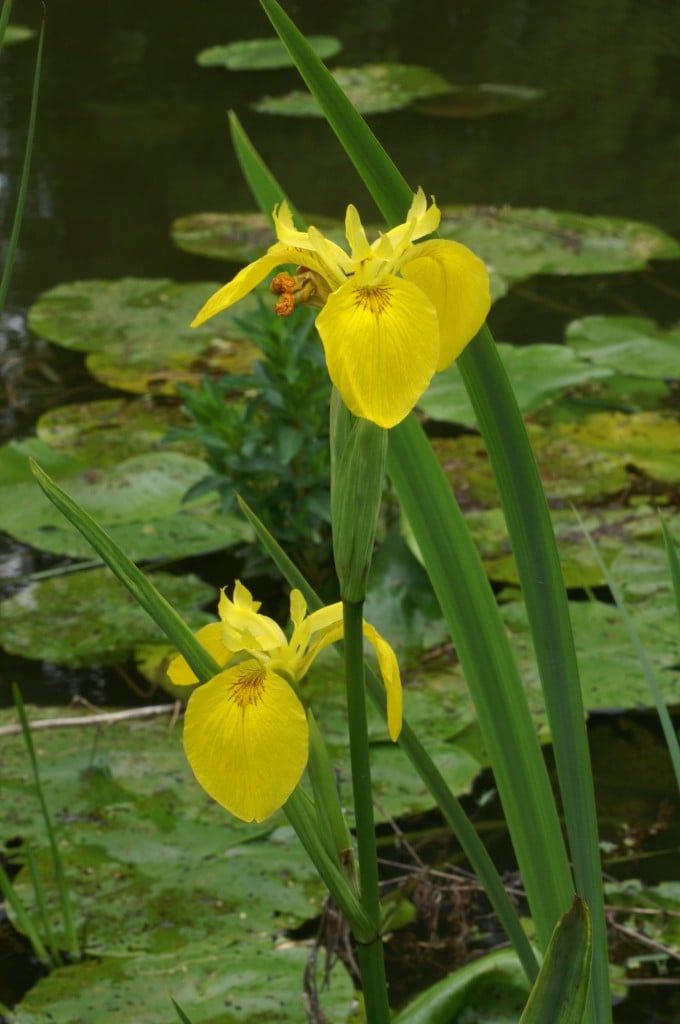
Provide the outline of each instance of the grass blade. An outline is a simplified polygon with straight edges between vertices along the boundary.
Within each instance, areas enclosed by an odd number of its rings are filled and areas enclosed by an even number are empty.
[[[18,196],[10,238],[8,243],[5,264],[0,282],[0,313],[4,308],[16,253],[26,199],[35,131],[45,29],[45,21],[43,17],[39,35],[26,142]],[[4,25],[1,32],[4,36]],[[6,11],[3,6],[3,16]]]
[[[68,951],[73,959],[80,959],[80,951],[73,921],[70,898],[62,859],[59,850],[56,835],[43,790],[32,736],[20,690],[16,684],[12,684],[12,692],[31,766],[34,785],[42,813],[48,838],[59,896],[60,907]]]

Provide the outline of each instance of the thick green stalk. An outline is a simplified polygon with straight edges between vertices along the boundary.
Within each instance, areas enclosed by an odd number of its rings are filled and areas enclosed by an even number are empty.
[[[368,917],[375,924],[375,936],[370,942],[358,945],[358,953],[368,1024],[388,1024],[390,1015],[387,993],[382,942],[380,931],[381,912],[378,885],[378,874],[365,695],[363,637],[363,602],[343,601],[345,675],[355,820],[358,852],[361,902]]]

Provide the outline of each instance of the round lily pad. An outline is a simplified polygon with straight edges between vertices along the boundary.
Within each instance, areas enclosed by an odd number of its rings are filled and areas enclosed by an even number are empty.
[[[225,67],[232,71],[274,69],[295,66],[287,50],[278,38],[261,38],[248,40],[239,40],[223,46],[216,46],[200,51],[196,58],[199,65],[205,67]],[[335,36],[306,36],[306,41],[320,58],[325,61],[334,56],[342,49],[342,44]]]
[[[539,344],[528,346],[515,346],[499,343],[497,348],[513,387],[520,409],[525,413],[533,412],[565,390],[607,377],[612,371],[600,366],[594,366],[567,347],[560,345]],[[473,410],[456,363],[434,376],[428,389],[419,401],[419,407],[432,419],[473,427],[476,422]]]
[[[156,558],[177,559],[220,549],[251,539],[251,529],[242,518],[221,513],[217,495],[184,505],[183,499],[188,490],[208,475],[208,466],[199,460],[174,452],[165,451],[136,456],[108,469],[93,468],[69,479],[66,488],[71,496],[103,526],[118,545],[136,562]],[[0,528],[15,538],[38,549],[75,558],[92,558],[91,548],[48,500],[35,483],[20,481],[6,487],[0,502]]]
[[[532,209],[501,207],[454,208],[444,207],[439,234],[467,245],[490,266],[511,282],[537,274],[591,274],[642,269],[652,259],[677,259],[680,255],[680,243],[653,226],[619,218],[597,217],[538,208]]]
[[[566,339],[582,357],[594,363],[610,367],[625,375],[665,380],[678,380],[680,376],[680,326],[668,331],[660,329],[654,322],[646,318],[626,317],[592,316],[574,321],[567,326]]]
[[[238,317],[229,311],[193,330],[189,324],[208,297],[218,288],[219,284],[177,284],[169,280],[126,278],[118,281],[89,280],[60,285],[44,294],[30,309],[28,317],[30,328],[41,336],[64,347],[89,353],[86,362],[91,374],[109,386],[136,393],[175,394],[177,383],[197,382],[204,373],[248,373],[257,357],[257,349],[237,321],[257,305],[254,299],[239,304]]]
[[[544,90],[524,86],[488,83],[483,83],[478,85],[452,86],[450,92],[445,95],[416,103],[414,107],[417,112],[430,116],[446,118],[471,118],[506,113],[537,100],[544,95]]]
[[[108,570],[96,569],[55,576],[33,583],[0,603],[0,643],[8,652],[28,658],[77,667],[123,663],[130,660],[137,643],[163,642],[164,636],[156,625]],[[215,598],[214,589],[194,576],[173,576],[163,573],[149,574],[155,585],[194,630],[209,621],[209,617],[197,609],[210,602]]]
[[[452,86],[442,75],[425,67],[392,63],[385,63],[333,69],[332,75],[358,111],[364,114],[381,113],[401,109],[410,105],[416,99],[448,93]],[[313,96],[307,92],[295,91],[279,97],[264,97],[252,105],[258,112],[290,116],[306,116],[323,117],[322,111]]]
[[[134,455],[146,454],[155,450],[173,451],[198,457],[205,451],[201,445],[187,441],[163,444],[164,437],[171,428],[187,422],[177,405],[159,403],[146,396],[138,398],[115,398],[62,406],[51,410],[41,416],[36,425],[37,437],[55,451],[72,457],[91,469],[112,466]],[[43,465],[41,457],[36,454],[35,459]],[[45,465],[45,469],[52,475],[49,466]]]

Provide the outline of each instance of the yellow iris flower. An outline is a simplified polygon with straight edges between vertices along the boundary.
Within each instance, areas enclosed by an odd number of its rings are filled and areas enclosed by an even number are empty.
[[[293,629],[289,640],[275,621],[259,612],[260,602],[254,601],[248,589],[237,580],[232,602],[222,590],[218,608],[220,621],[204,627],[195,635],[223,670],[191,694],[185,714],[184,749],[197,780],[213,799],[243,821],[262,821],[283,805],[299,782],[308,760],[308,725],[305,711],[293,687],[303,679],[320,650],[343,637],[342,604],[338,603],[309,614],[302,594],[294,589],[290,596],[290,615]],[[402,697],[399,669],[392,647],[366,622],[363,633],[373,646],[386,690],[388,731],[394,741],[401,731]],[[176,656],[168,667],[169,678],[177,686],[197,684],[198,680],[182,656]]]
[[[417,241],[437,230],[441,213],[434,202],[428,207],[424,192],[418,188],[404,222],[382,234],[370,244],[355,206],[349,205],[344,226],[350,253],[311,227],[306,232],[296,230],[289,207],[284,202],[273,211],[277,242],[208,300],[191,325],[196,326],[242,299],[276,267],[293,263],[300,267],[294,278],[284,273],[274,280],[273,289],[283,295],[276,310],[286,316],[300,302],[322,307],[315,322],[325,350],[329,375],[350,411],[387,429],[396,425],[411,411],[428,386],[434,373],[450,366],[483,324],[490,306],[489,281],[485,266],[467,247],[449,240],[435,239]]]

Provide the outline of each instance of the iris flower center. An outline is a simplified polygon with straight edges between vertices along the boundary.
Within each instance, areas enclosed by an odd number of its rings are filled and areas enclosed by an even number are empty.
[[[266,673],[264,667],[251,665],[242,670],[237,678],[233,680],[231,688],[230,699],[237,703],[243,712],[250,706],[260,703],[265,686]]]

